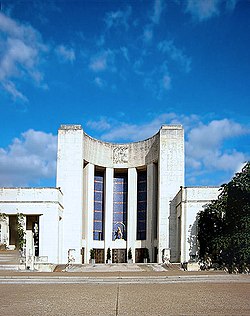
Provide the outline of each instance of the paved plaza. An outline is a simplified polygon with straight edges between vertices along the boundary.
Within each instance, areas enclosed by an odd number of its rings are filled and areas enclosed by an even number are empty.
[[[250,275],[230,275],[219,272],[195,272],[173,271],[133,271],[101,272],[43,273],[33,272],[0,271],[0,284],[1,298],[0,315],[10,316],[15,315],[54,315],[108,315],[113,316],[120,315],[250,315],[250,302],[249,298],[250,288]]]

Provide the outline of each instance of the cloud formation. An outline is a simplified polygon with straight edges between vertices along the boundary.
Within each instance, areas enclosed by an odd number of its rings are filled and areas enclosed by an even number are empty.
[[[161,14],[163,10],[163,1],[161,0],[155,0],[154,2],[153,13],[152,18],[151,18],[153,23],[158,24],[160,20]]]
[[[46,133],[41,131],[36,131],[31,129],[21,134],[20,138],[15,138],[10,145],[5,149],[0,147],[0,186],[26,186],[31,184],[39,184],[40,180],[44,178],[55,178],[56,166],[57,137],[50,133]]]
[[[75,60],[75,52],[73,48],[66,47],[65,45],[60,45],[56,47],[55,51],[59,59],[59,61],[64,62],[69,62],[73,63]]]
[[[228,172],[231,176],[242,167],[242,164],[249,159],[249,153],[245,152],[237,151],[234,147],[229,145],[230,140],[235,141],[239,137],[250,134],[249,129],[229,119],[213,120],[207,123],[203,123],[201,118],[196,115],[180,115],[173,113],[164,113],[153,118],[146,123],[138,124],[129,123],[111,118],[101,117],[96,120],[90,120],[86,123],[86,127],[96,135],[102,140],[112,142],[126,142],[143,140],[149,138],[159,131],[161,125],[166,124],[183,124],[186,136],[185,149],[185,156],[188,181],[199,183],[199,179],[204,182],[206,181],[205,175],[217,173],[217,179],[219,172]],[[24,186],[38,184],[44,179],[55,179],[56,165],[57,137],[49,133],[30,129],[17,138],[13,139],[12,143],[6,148],[0,148],[0,186]]]
[[[223,144],[226,140],[238,137],[249,133],[249,130],[237,123],[227,119],[223,119],[221,120],[214,120],[206,124],[200,122],[198,126],[191,129],[187,135],[186,147],[187,161],[187,165],[195,169],[203,167],[206,169],[227,170],[235,170],[239,164],[244,162],[247,158],[243,153],[238,152],[234,149],[223,150]]]
[[[0,45],[1,49],[0,60],[0,76],[1,88],[11,96],[14,100],[18,99],[24,101],[28,100],[26,96],[17,88],[16,79],[29,80],[34,84],[39,86],[43,86],[43,73],[39,70],[39,66],[44,54],[49,48],[44,44],[40,35],[35,29],[28,25],[23,25],[17,22],[0,12]]]
[[[94,56],[90,59],[89,67],[92,71],[97,72],[102,72],[107,70],[112,71],[114,72],[116,69],[114,64],[115,62],[115,53],[108,49]]]
[[[104,20],[106,25],[107,29],[122,27],[123,27],[127,30],[129,29],[129,25],[128,21],[130,16],[131,16],[132,10],[130,6],[128,6],[125,11],[119,10],[118,10],[114,12],[107,12]]]
[[[250,134],[250,130],[238,123],[228,119],[214,120],[207,123],[203,123],[202,118],[196,115],[179,115],[175,113],[164,113],[156,117],[146,123],[140,124],[132,124],[122,121],[118,121],[114,119],[108,119],[104,117],[97,121],[89,121],[87,125],[93,130],[101,132],[100,137],[102,140],[114,142],[124,142],[144,140],[154,135],[159,129],[162,124],[182,124],[184,127],[186,140],[185,145],[186,149],[185,156],[188,177],[189,181],[192,177],[194,182],[198,182],[196,178],[205,174],[216,172],[228,172],[232,175],[238,170],[243,163],[249,159],[249,153],[237,151],[234,146],[230,146],[230,141],[234,141],[239,137]]]
[[[96,85],[97,86],[100,88],[101,88],[105,87],[106,83],[104,80],[99,77],[95,77],[94,82]]]
[[[221,0],[187,0],[186,5],[186,12],[190,13],[194,18],[200,20],[198,21],[203,21],[208,19],[219,15],[221,10],[222,5],[225,4],[225,9],[228,10],[234,10],[238,0],[225,0],[227,1]]]
[[[159,43],[158,46],[159,51],[165,54],[172,60],[176,62],[183,68],[186,73],[189,73],[191,69],[191,58],[187,57],[183,52],[182,50],[176,47],[172,41],[171,41],[166,40]]]

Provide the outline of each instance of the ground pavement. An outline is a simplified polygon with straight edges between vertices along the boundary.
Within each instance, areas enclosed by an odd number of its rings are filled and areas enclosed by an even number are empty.
[[[36,272],[0,271],[0,290],[1,296],[0,315],[49,315],[53,316],[58,315],[148,315],[250,315],[250,275],[229,275],[222,272],[209,272],[205,271],[195,272],[166,269],[154,269],[148,265],[128,265],[101,266],[87,266],[81,267],[72,267],[69,272],[40,273]]]

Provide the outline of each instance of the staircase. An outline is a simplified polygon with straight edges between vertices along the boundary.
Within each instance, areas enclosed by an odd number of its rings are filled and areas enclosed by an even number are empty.
[[[20,259],[20,255],[18,250],[0,250],[0,270],[18,270],[19,268]]]

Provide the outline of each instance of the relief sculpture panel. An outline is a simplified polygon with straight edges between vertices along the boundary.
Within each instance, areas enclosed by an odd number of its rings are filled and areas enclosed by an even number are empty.
[[[127,163],[128,161],[128,147],[124,146],[118,146],[120,147],[115,147],[113,150],[113,163],[118,164]]]

